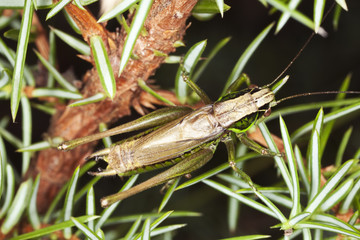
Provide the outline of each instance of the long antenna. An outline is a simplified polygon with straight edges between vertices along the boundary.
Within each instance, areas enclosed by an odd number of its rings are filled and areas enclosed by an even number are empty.
[[[299,97],[308,96],[318,95],[331,94],[337,94],[341,93],[348,94],[360,94],[360,91],[320,91],[322,92],[318,92],[304,93],[298,94],[286,97],[274,102],[272,105],[273,106],[277,105],[282,102],[287,100]]]
[[[313,31],[301,48],[298,53],[294,56],[290,62],[280,74],[269,84],[265,85],[265,87],[268,87],[272,85],[278,81],[288,70],[298,58],[299,57],[310,42],[316,33]],[[336,3],[334,2],[325,14],[322,20],[323,23],[324,21],[330,12],[331,12],[334,7]]]
[[[269,84],[270,86],[279,80],[287,71],[293,64],[298,58],[299,57],[315,35],[315,31],[314,33],[313,31],[306,41],[299,51],[282,72]]]

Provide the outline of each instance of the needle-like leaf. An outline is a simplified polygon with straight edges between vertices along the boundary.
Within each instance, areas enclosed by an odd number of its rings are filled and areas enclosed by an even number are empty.
[[[216,3],[218,8],[221,15],[221,17],[223,17],[224,9],[224,1],[222,0],[216,0]]]
[[[10,205],[13,201],[15,189],[15,175],[12,167],[10,166],[12,165],[7,164],[6,167],[6,189],[5,198],[3,204],[1,208],[0,214],[0,218],[1,218],[8,212]]]
[[[191,76],[192,73],[195,67],[198,62],[200,57],[204,50],[208,41],[204,40],[197,43],[192,46],[188,51],[184,57],[183,60],[178,69],[175,80],[175,92],[177,97],[181,103],[185,103],[188,96],[188,88],[189,88],[187,84],[184,80],[183,78],[183,74]]]
[[[192,13],[199,14],[215,14],[220,13],[222,17],[223,16],[223,12],[230,10],[230,6],[226,4],[225,4],[223,0],[215,0],[217,1],[209,0],[200,0],[200,2],[199,0],[193,9],[192,8]]]
[[[20,9],[24,7],[24,0],[1,0],[0,3],[0,8],[11,8]],[[52,0],[37,0],[37,4],[36,2],[37,8],[47,8],[51,7],[53,3]],[[35,0],[31,0],[34,1],[35,3]]]
[[[159,207],[158,210],[159,213],[163,210],[165,206],[170,199],[173,193],[174,193],[177,186],[180,180],[180,177],[177,178],[172,182],[170,186],[167,190]]]
[[[66,221],[51,225],[48,227],[43,228],[32,232],[20,235],[16,237],[12,238],[12,240],[24,240],[29,239],[36,238],[50,234],[56,231],[62,230],[65,228],[71,227],[75,225],[72,220],[67,220],[69,221]],[[81,222],[85,222],[93,220],[99,217],[97,216],[83,216],[81,217],[77,217],[77,220]]]
[[[125,41],[121,58],[120,62],[119,73],[118,75],[120,76],[126,65],[132,53],[136,40],[139,35],[142,28],[145,22],[147,16],[150,10],[153,0],[142,0],[140,3],[133,20],[130,29],[130,31]]]
[[[203,181],[203,180],[211,177],[229,168],[230,168],[229,164],[226,162],[211,170],[198,176],[191,179],[183,183],[175,189],[178,190],[188,187],[197,183],[198,182]],[[235,160],[235,164],[236,163],[249,160],[253,158],[258,157],[258,154],[253,152],[251,153],[249,153]]]
[[[340,166],[344,156],[343,155],[345,151],[346,147],[349,143],[349,140],[352,133],[352,127],[350,127],[345,133],[343,137],[337,153],[335,162],[335,166]]]
[[[355,103],[351,105],[344,107],[335,111],[325,115],[324,120],[324,124],[330,121],[343,117],[356,111],[360,109],[360,103],[359,101],[355,101]],[[300,137],[312,130],[313,122],[309,122],[298,129],[291,134],[292,143],[293,142],[294,142]]]
[[[139,1],[140,0],[123,0],[111,10],[102,15],[98,21],[98,22],[102,22],[107,21],[123,13]]]
[[[69,185],[65,199],[64,203],[64,207],[63,212],[64,210],[64,215],[63,220],[65,221],[70,220],[70,219],[72,215],[72,211],[74,202],[75,188],[76,190],[77,181],[79,176],[79,172],[80,168],[78,166],[75,170],[73,175],[69,183]],[[65,228],[64,230],[64,234],[65,238],[70,238],[71,236],[71,228]]]
[[[292,145],[288,131],[284,121],[282,117],[280,115],[279,121],[280,119],[280,128],[284,145],[284,147],[288,163],[290,175],[291,175],[293,186],[293,193],[292,197],[293,201],[293,206],[290,214],[290,218],[300,213],[301,209],[300,200],[300,193],[299,178],[298,178],[296,162],[294,152],[292,146]]]
[[[2,138],[0,135],[0,200],[3,195],[3,192],[5,184],[5,180],[6,162],[6,153],[4,143]]]
[[[325,0],[315,0],[314,3],[314,19],[315,29],[314,29],[316,33],[318,32],[322,21],[322,17],[324,12],[325,2]]]
[[[250,44],[243,53],[240,57],[232,71],[225,85],[221,95],[225,95],[224,94],[231,84],[237,79],[238,79],[244,68],[246,64],[252,55],[258,47],[262,41],[267,35],[270,31],[273,25],[273,23],[272,23],[265,28]]]
[[[98,93],[94,95],[93,96],[76,101],[75,101],[68,105],[70,107],[75,107],[89,104],[102,101],[103,100],[107,97],[104,93]]]
[[[295,226],[298,228],[306,228],[323,230],[340,234],[343,234],[351,237],[358,238],[356,239],[360,238],[360,232],[356,232],[337,227],[331,224],[325,223],[321,223],[310,221],[305,221],[307,222],[300,223]]]
[[[277,218],[276,214],[269,208],[266,206],[256,201],[241,194],[234,193],[231,189],[217,182],[210,180],[203,180],[204,183],[209,186],[223,193],[236,199],[244,204],[249,206],[257,210],[275,218]]]
[[[216,45],[210,52],[207,56],[206,58],[200,65],[197,69],[192,76],[192,80],[195,82],[197,82],[197,81],[206,68],[210,62],[223,47],[231,40],[230,36],[219,41]]]
[[[103,42],[100,36],[92,36],[90,39],[91,48],[93,53],[94,59],[101,83],[106,94],[108,96],[112,99],[114,98],[116,90],[116,84],[115,79],[111,65]]]
[[[310,195],[308,200],[311,201],[320,190],[321,170],[320,147],[320,137],[324,116],[324,114],[322,109],[320,109],[318,113],[314,122],[313,129],[311,137],[309,144],[307,157],[308,161],[308,167],[310,175],[311,182]]]
[[[28,200],[30,196],[31,189],[32,183],[32,179],[29,179],[21,184],[17,192],[13,201],[12,202],[7,215],[1,227],[1,231],[3,234],[7,234],[18,222],[23,213],[23,212],[27,206]]]
[[[340,213],[345,213],[350,210],[351,205],[355,198],[360,188],[360,179],[357,179],[349,193],[346,197],[341,206],[339,210]]]
[[[39,229],[40,227],[40,218],[38,214],[37,209],[36,203],[37,195],[38,190],[40,181],[40,175],[38,175],[35,180],[32,188],[30,200],[28,208],[28,216],[31,224],[34,229]]]
[[[133,224],[125,236],[124,239],[132,239],[132,238],[136,232],[140,225],[142,218],[142,216],[139,216],[138,218]]]
[[[62,31],[51,27],[52,33],[53,31],[56,35],[58,37],[70,46],[76,50],[81,54],[88,56],[90,55],[91,51],[89,46],[84,42]]]
[[[23,130],[22,134],[23,142],[22,141],[23,146],[28,146],[31,144],[32,134],[32,117],[30,103],[28,98],[24,96],[21,98],[22,110],[22,124]],[[27,171],[30,164],[31,153],[29,152],[23,152],[22,155],[22,176],[23,174],[24,176]]]
[[[283,157],[275,156],[274,159],[287,186],[290,192],[290,195],[293,196],[293,186],[292,179],[289,172],[288,168],[287,168],[284,160]],[[279,151],[269,131],[264,122],[262,122],[258,124],[258,126],[261,132],[264,137],[269,149],[274,153],[278,153]]]
[[[356,161],[354,160],[349,160],[342,165],[331,177],[326,183],[321,190],[312,200],[304,210],[304,212],[314,213],[317,208],[323,203],[325,199],[333,190],[340,182],[348,171],[349,171],[351,167]]]
[[[60,11],[68,4],[72,1],[70,0],[61,0],[59,1],[58,1],[54,7],[49,11],[46,17],[46,21],[47,20],[53,17],[54,16]]]
[[[354,180],[350,178],[344,182],[333,192],[331,194],[323,203],[321,206],[321,210],[324,212],[328,210],[334,206],[338,203],[345,197],[346,197],[352,188],[353,186]]]
[[[348,8],[345,0],[336,0],[336,1],[344,10],[348,11]]]
[[[309,18],[303,14],[298,11],[294,9],[289,8],[288,6],[284,4],[284,2],[277,0],[264,0],[268,3],[277,9],[285,13],[288,13],[292,18],[306,26],[313,30],[314,28],[315,30],[315,23]],[[321,28],[318,28],[318,33],[322,35],[326,35],[326,31]]]
[[[93,186],[92,185],[88,191],[86,199],[86,214],[89,215],[94,215],[96,214],[95,203],[95,195]],[[94,231],[95,227],[95,225],[94,221],[89,221],[88,224],[88,228],[93,231]]]
[[[290,17],[291,16],[289,12],[283,12],[281,16],[278,21],[276,28],[276,33],[278,33],[283,27],[286,24]],[[296,9],[296,8],[300,2],[300,0],[290,0],[288,4],[288,8],[292,10]]]
[[[21,24],[19,37],[16,54],[14,67],[13,74],[12,82],[11,103],[10,101],[11,108],[11,112],[13,121],[15,121],[20,101],[21,96],[24,72],[24,68],[27,51],[32,20],[34,7],[33,6],[32,0],[25,0],[24,10]]]
[[[92,240],[100,240],[101,238],[94,232],[88,227],[83,223],[76,218],[72,217],[71,216],[71,220],[80,231],[88,238]]]
[[[68,91],[67,90],[55,89],[41,88],[37,88],[32,91],[32,97],[55,97],[67,99],[81,99],[82,97],[82,95],[80,93]]]

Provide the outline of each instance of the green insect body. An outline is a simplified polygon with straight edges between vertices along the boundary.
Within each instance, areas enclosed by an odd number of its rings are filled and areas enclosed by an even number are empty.
[[[196,110],[185,107],[173,107],[158,110],[136,120],[101,133],[63,143],[58,148],[64,150],[71,149],[80,144],[116,134],[137,130],[156,127],[112,146],[94,153],[88,158],[104,159],[108,164],[106,170],[99,172],[91,173],[92,175],[103,176],[115,175],[126,176],[172,165],[169,169],[130,189],[101,199],[102,206],[106,207],[115,202],[126,198],[140,192],[173,179],[190,173],[202,166],[211,159],[220,141],[226,142],[230,132],[243,133],[254,123],[259,114],[263,114],[274,100],[274,92],[265,86],[264,88],[253,88],[243,92],[230,93],[214,103],[210,103]],[[195,90],[201,97],[204,92],[200,92],[196,85]],[[159,120],[163,126],[157,127]]]

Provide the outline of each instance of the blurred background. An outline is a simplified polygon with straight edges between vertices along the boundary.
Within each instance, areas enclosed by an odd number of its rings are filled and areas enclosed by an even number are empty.
[[[360,90],[360,2],[355,0],[347,1],[349,12],[342,11],[337,31],[332,24],[334,11],[330,12],[322,25],[329,35],[325,38],[315,35],[299,57],[285,74],[290,75],[290,79],[278,95],[277,99],[299,93],[337,90],[348,73],[352,73],[352,80],[349,90]],[[214,45],[223,38],[231,36],[231,41],[217,54],[197,83],[209,94],[212,99],[217,99],[236,62],[251,41],[270,23],[277,20],[280,14],[276,11],[272,14],[259,1],[235,0],[225,2],[232,7],[222,18],[218,15],[208,21],[199,21],[194,18],[190,19],[191,24],[184,39],[186,47],[177,49],[176,55],[182,55],[194,44],[207,38],[208,44],[203,56],[206,56]],[[175,239],[215,239],[229,237],[227,222],[227,214],[228,200],[225,196],[202,184],[198,184],[190,188],[176,192],[166,209],[184,210],[200,212],[203,217],[170,220],[178,223],[187,222],[187,227],[179,231]],[[277,35],[271,33],[258,48],[243,71],[250,76],[253,84],[261,86],[269,83],[279,75],[303,46],[313,31],[291,19]],[[354,127],[350,143],[347,147],[345,155],[348,159],[358,150],[360,141],[360,119],[350,117],[337,126],[325,151],[323,167],[334,162],[337,148],[344,133],[350,126]],[[282,232],[277,229],[270,229],[277,221],[247,207],[242,207],[236,235],[255,234],[268,234],[282,236]],[[116,210],[119,215],[139,213],[155,209],[161,201],[162,195],[158,193],[160,188],[155,188],[134,196],[130,201],[126,201]],[[91,65],[76,57],[76,53],[61,40],[57,40],[57,53],[60,72],[74,71],[76,78],[80,79]],[[243,167],[259,184],[268,184],[275,180],[276,172],[271,159],[265,158]],[[161,88],[170,89],[174,87],[174,81],[178,65],[164,64],[153,77]],[[33,142],[41,141],[49,124],[49,116],[34,109]],[[106,178],[101,181],[95,190],[97,198],[115,192],[121,187],[122,181],[118,178]],[[285,117],[290,133],[307,122],[315,118],[317,110]],[[281,104],[278,108],[304,103],[310,103],[335,98],[328,95],[307,97],[290,100]],[[226,148],[220,145],[217,153],[211,162],[197,174],[227,161]],[[68,33],[72,32],[59,14],[46,23]],[[303,2],[298,9],[312,19],[313,2]],[[0,117],[10,115],[9,102],[0,100]],[[15,160],[20,158],[13,147],[7,144],[9,157],[19,168],[21,164]],[[21,136],[21,121],[19,117],[18,122],[7,127],[10,131]],[[267,125],[272,133],[279,135],[278,121],[274,120]],[[48,10],[37,11],[43,23]],[[98,6],[97,2],[89,7],[94,14],[98,14]],[[123,119],[119,123],[128,121],[139,116],[134,112],[133,116]],[[29,47],[29,61],[36,57]],[[139,182],[150,177],[151,173],[140,177]],[[108,27],[113,29],[117,26],[114,22],[110,22]],[[81,182],[86,183],[91,177],[81,178]],[[128,226],[113,226],[118,230],[123,227],[126,231]],[[333,3],[328,1],[326,9]],[[149,199],[155,203],[149,204]]]

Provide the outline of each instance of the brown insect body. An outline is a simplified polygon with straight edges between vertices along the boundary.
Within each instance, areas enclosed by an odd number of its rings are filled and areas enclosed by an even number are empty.
[[[214,140],[227,133],[227,129],[233,125],[234,123],[247,116],[258,111],[262,107],[274,100],[274,95],[270,89],[266,88],[258,91],[250,92],[244,94],[236,98],[207,105],[167,124],[141,137],[114,145],[104,154],[102,149],[99,154],[95,153],[90,157],[103,157],[108,164],[106,171],[94,175],[115,175],[113,174],[128,175],[121,173],[125,173],[169,160],[180,156],[189,151],[203,144]]]

